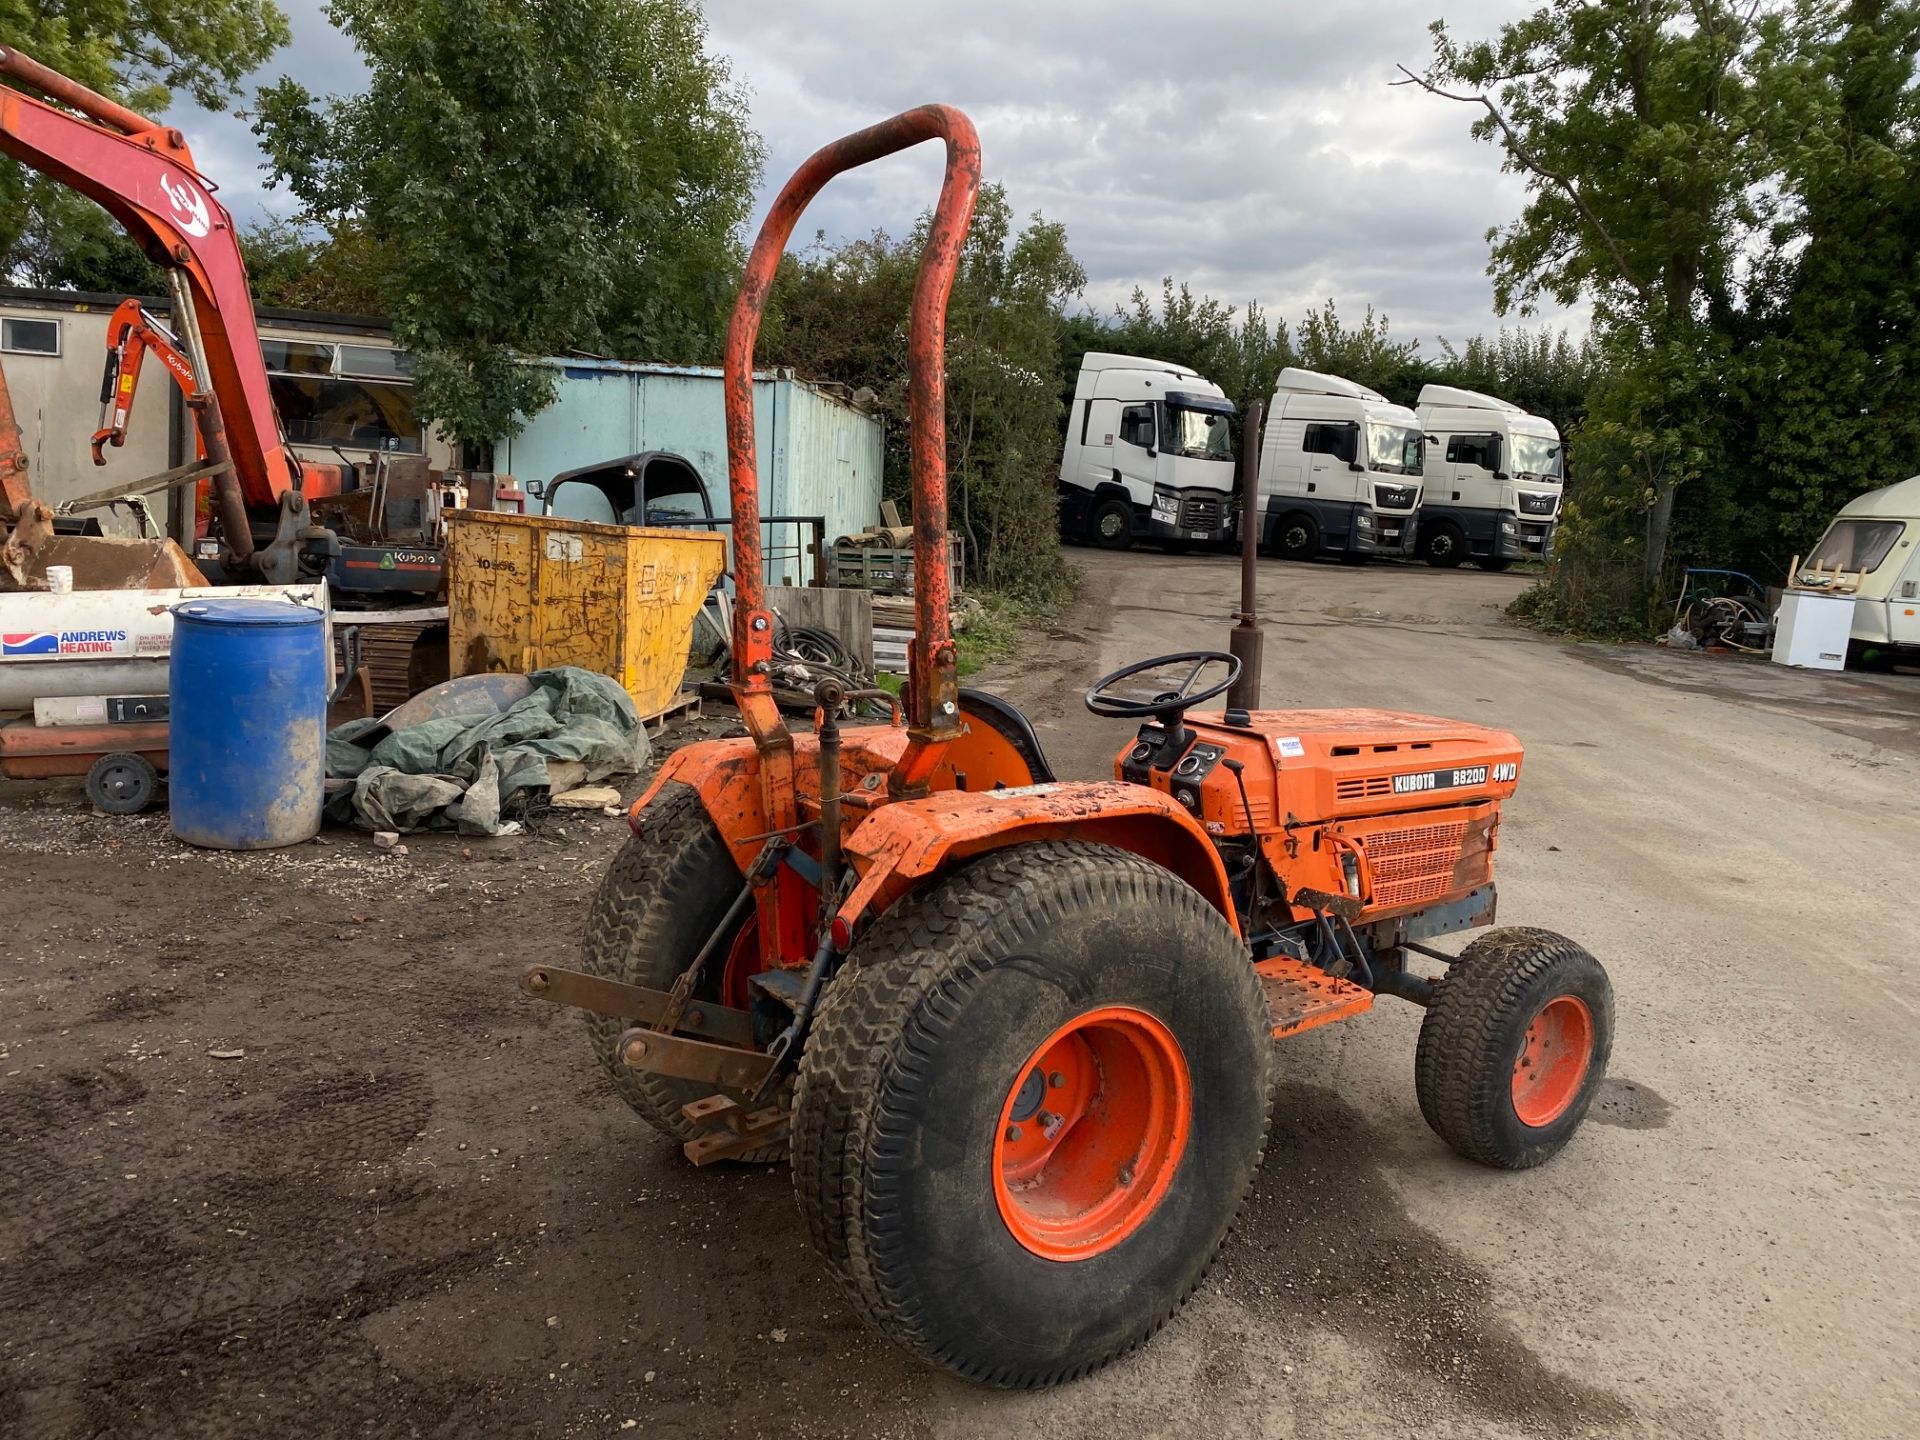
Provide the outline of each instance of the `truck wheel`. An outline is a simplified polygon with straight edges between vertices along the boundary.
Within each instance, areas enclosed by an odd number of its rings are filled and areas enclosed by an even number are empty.
[[[1584,1118],[1609,1060],[1613,1035],[1613,998],[1609,978],[1599,962],[1575,942],[1547,930],[1510,927],[1492,930],[1469,945],[1438,982],[1420,1032],[1416,1055],[1416,1087],[1421,1110],[1431,1128],[1460,1155],[1493,1167],[1516,1170],[1539,1165],[1563,1148]]]
[[[653,989],[668,990],[720,923],[745,881],[693,788],[670,782],[645,810],[643,833],[628,840],[612,861],[589,910],[581,966],[587,973]],[[715,1085],[649,1074],[624,1065],[615,1052],[619,1036],[632,1022],[587,1012],[591,1047],[622,1098],[659,1132],[684,1141],[696,1133],[680,1115],[682,1105],[715,1094]],[[757,957],[738,945],[710,959],[694,997],[738,1006],[744,977],[735,972]],[[782,1159],[786,1147],[775,1144],[739,1157],[750,1162]]]
[[[149,761],[137,753],[112,752],[99,756],[89,768],[85,781],[86,795],[96,808],[111,815],[132,815],[144,810],[153,800],[158,784],[158,772]]]
[[[1100,549],[1125,550],[1131,546],[1133,518],[1130,504],[1115,497],[1109,497],[1096,503],[1090,512],[1088,524],[1089,536]]]
[[[1281,558],[1296,561],[1310,561],[1318,555],[1320,548],[1320,536],[1318,526],[1311,517],[1303,513],[1296,512],[1284,516],[1277,527],[1276,547]]]
[[[1474,564],[1479,568],[1485,571],[1495,573],[1503,572],[1509,568],[1512,562],[1510,558],[1489,555],[1474,558]]]
[[[858,944],[828,991],[801,1062],[794,1128],[794,1189],[812,1235],[857,1309],[881,1331],[928,1360],[972,1380],[1034,1388],[1077,1377],[1112,1361],[1157,1331],[1199,1284],[1254,1179],[1267,1133],[1272,1042],[1265,1006],[1245,948],[1214,908],[1170,871],[1123,850],[1083,843],[1034,842],[987,855],[888,912]]]
[[[1467,558],[1464,539],[1460,531],[1450,523],[1442,522],[1429,529],[1423,529],[1418,542],[1421,556],[1429,566],[1436,568],[1456,568]]]

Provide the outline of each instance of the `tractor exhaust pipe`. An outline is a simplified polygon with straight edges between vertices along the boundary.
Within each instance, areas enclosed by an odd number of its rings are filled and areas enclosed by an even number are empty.
[[[1258,495],[1258,463],[1265,402],[1257,399],[1250,405],[1243,431],[1241,461],[1242,499],[1241,520],[1242,564],[1240,608],[1229,636],[1229,650],[1241,663],[1241,671],[1226,694],[1227,708],[1251,711],[1260,707],[1263,637],[1257,614],[1257,561],[1259,534]]]

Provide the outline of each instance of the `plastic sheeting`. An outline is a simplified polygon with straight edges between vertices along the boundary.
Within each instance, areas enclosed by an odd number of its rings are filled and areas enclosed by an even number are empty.
[[[530,672],[531,693],[495,713],[430,719],[384,735],[369,747],[360,741],[385,726],[384,719],[357,719],[334,729],[327,738],[327,778],[354,782],[328,798],[327,818],[376,831],[448,829],[471,835],[510,835],[521,827],[511,816],[524,807],[531,791],[550,789],[549,762],[567,762],[567,785],[589,782],[642,769],[650,756],[650,743],[632,699],[611,679],[573,666]]]

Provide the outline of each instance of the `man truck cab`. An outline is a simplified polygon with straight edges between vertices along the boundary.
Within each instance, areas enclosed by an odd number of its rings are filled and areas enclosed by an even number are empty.
[[[1553,423],[1491,396],[1432,383],[1420,391],[1417,414],[1427,437],[1419,546],[1421,556],[1433,567],[1453,567],[1469,559],[1485,570],[1504,570],[1514,559],[1544,559],[1550,552],[1552,534],[1559,510],[1564,472],[1564,445]]]
[[[1266,423],[1258,476],[1263,548],[1290,559],[1307,560],[1326,552],[1357,563],[1375,555],[1404,555],[1412,550],[1421,495],[1423,434],[1414,412],[1359,384],[1333,376],[1291,367],[1281,372]]]
[[[1861,495],[1844,506],[1793,577],[1800,588],[1853,587],[1854,605],[1849,647],[1854,660],[1920,662],[1920,475]]]
[[[1225,540],[1235,469],[1229,421],[1236,409],[1221,389],[1188,368],[1143,358],[1094,351],[1083,358],[1068,422],[1059,481],[1062,536],[1087,539],[1106,548],[1125,549],[1136,539],[1151,539],[1173,547]]]

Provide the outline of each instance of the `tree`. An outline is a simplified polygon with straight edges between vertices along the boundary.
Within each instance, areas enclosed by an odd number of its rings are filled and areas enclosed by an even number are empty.
[[[1295,329],[1295,345],[1304,368],[1341,377],[1369,387],[1401,403],[1412,405],[1427,369],[1418,357],[1418,340],[1395,341],[1388,338],[1389,320],[1368,305],[1359,327],[1349,328],[1339,319],[1333,299],[1327,299],[1319,310],[1310,311]]]
[[[257,130],[267,148],[275,183],[288,187],[304,206],[301,219],[368,249],[385,267],[376,286],[399,343],[415,355],[418,409],[469,448],[513,434],[554,396],[551,375],[518,359],[584,349],[690,362],[715,355],[726,316],[721,296],[738,263],[736,234],[749,209],[762,151],[726,62],[705,52],[705,24],[692,0],[418,0],[401,7],[375,0],[333,0],[327,13],[356,43],[371,74],[364,94],[320,100],[291,79],[259,92]]]
[[[1251,302],[1243,313],[1211,296],[1195,296],[1188,285],[1166,277],[1157,307],[1144,290],[1136,287],[1127,305],[1115,310],[1111,325],[1098,330],[1098,344],[1086,344],[1067,356],[1066,393],[1071,396],[1081,357],[1088,349],[1118,350],[1189,367],[1216,383],[1244,412],[1253,399],[1270,397],[1280,369],[1295,362],[1284,323],[1270,326],[1260,305]]]
[[[1036,213],[1018,230],[1003,186],[983,185],[948,307],[947,373],[949,508],[953,526],[967,537],[975,572],[990,588],[1044,602],[1062,595],[1070,577],[1058,551],[1057,480],[1064,403],[1058,388],[1066,305],[1085,287],[1085,273],[1072,257],[1064,228]],[[926,236],[925,215],[909,238],[899,242],[880,232],[835,247],[819,236],[808,250],[784,256],[762,332],[761,349],[769,360],[867,394],[886,422],[888,493],[907,495],[906,345],[909,298]]]
[[[1742,7],[1731,0],[1562,0],[1508,26],[1493,40],[1457,45],[1441,21],[1434,24],[1435,59],[1423,75],[1401,67],[1409,83],[1481,110],[1472,132],[1502,146],[1505,169],[1525,176],[1530,200],[1518,221],[1489,231],[1496,306],[1528,314],[1543,294],[1565,304],[1590,300],[1599,332],[1624,336],[1671,390],[1632,389],[1634,407],[1602,419],[1639,443],[1679,448],[1637,455],[1627,471],[1652,480],[1644,512],[1645,575],[1650,591],[1663,570],[1676,486],[1694,472],[1682,456],[1701,447],[1721,408],[1712,377],[1741,298],[1740,257],[1766,215],[1757,187],[1770,170],[1760,122],[1765,102],[1749,62],[1773,23],[1756,24],[1757,0]]]
[[[1767,503],[1735,506],[1737,547],[1786,559],[1810,549],[1838,506],[1859,493],[1920,470],[1920,188],[1920,94],[1912,84],[1920,42],[1920,7],[1886,0],[1861,0],[1842,6],[1799,0],[1793,25],[1782,35],[1767,125],[1781,160],[1786,203],[1771,233],[1748,329],[1753,339],[1743,381],[1756,400],[1746,441]]]
[[[273,0],[197,0],[191,5],[163,5],[144,0],[97,0],[79,5],[37,0],[0,0],[0,37],[29,56],[144,114],[159,114],[181,90],[206,109],[222,110],[232,101],[240,80],[288,40],[287,21]],[[89,200],[10,159],[0,159],[0,263],[10,281],[51,287],[153,293],[160,288],[160,274],[113,220]]]

